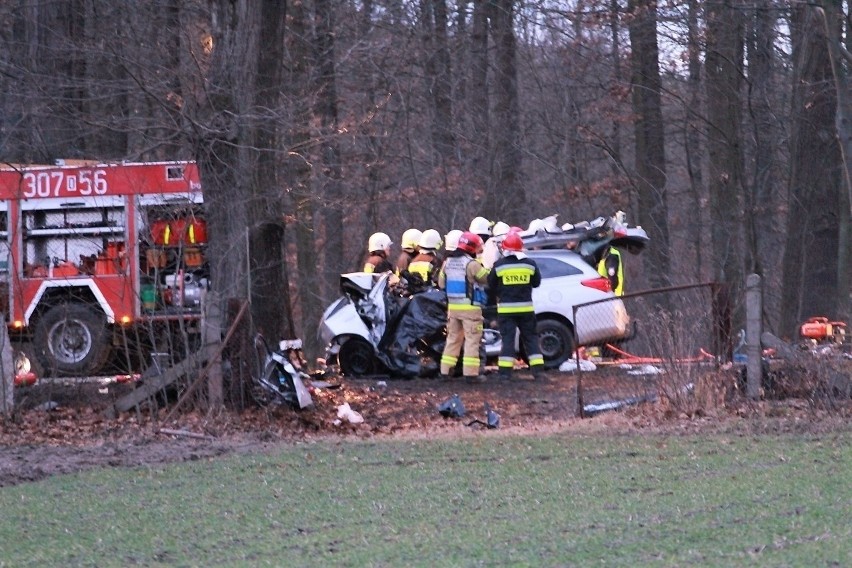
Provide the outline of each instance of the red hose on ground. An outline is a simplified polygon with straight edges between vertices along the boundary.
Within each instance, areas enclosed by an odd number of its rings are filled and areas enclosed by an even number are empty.
[[[620,356],[616,361],[620,363],[633,364],[658,364],[664,362],[663,358],[649,357],[641,357],[633,355],[608,343],[606,348]],[[682,358],[670,360],[666,359],[665,362],[686,363],[698,362],[715,359],[715,357],[702,348],[700,348],[700,354],[694,357]]]

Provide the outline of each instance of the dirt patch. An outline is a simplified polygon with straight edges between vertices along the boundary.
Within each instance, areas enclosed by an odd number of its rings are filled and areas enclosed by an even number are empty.
[[[329,438],[404,437],[423,438],[540,433],[603,429],[621,434],[664,430],[677,433],[711,429],[825,429],[848,428],[848,409],[818,411],[802,400],[748,405],[731,399],[729,376],[713,378],[719,388],[698,408],[681,408],[669,401],[626,406],[617,412],[603,412],[591,419],[579,420],[576,374],[550,372],[544,380],[534,381],[528,373],[519,373],[509,382],[491,375],[485,383],[471,383],[460,378],[451,380],[427,379],[405,380],[324,378],[330,387],[312,385],[314,408],[298,411],[286,406],[253,408],[240,413],[225,412],[215,417],[196,410],[178,414],[167,423],[163,422],[168,406],[155,411],[149,404],[109,421],[103,411],[135,385],[117,382],[43,383],[16,391],[17,409],[13,416],[0,421],[0,487],[98,467],[132,467],[204,459],[237,452],[265,452],[281,444]],[[617,400],[649,398],[659,392],[657,382],[614,374],[583,374],[582,390],[585,404]],[[456,393],[463,402],[467,414],[459,418],[444,418],[437,407]],[[365,419],[356,425],[338,417],[338,408],[345,403]],[[486,428],[485,403],[501,416],[498,429]],[[751,422],[754,415],[764,419],[758,427]]]

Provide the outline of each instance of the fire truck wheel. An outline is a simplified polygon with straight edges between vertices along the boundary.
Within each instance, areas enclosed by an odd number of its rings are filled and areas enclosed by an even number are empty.
[[[48,373],[55,372],[61,375],[72,376],[86,376],[98,372],[108,360],[111,349],[110,335],[107,326],[105,316],[87,305],[78,303],[63,303],[50,308],[39,320],[36,326],[34,336],[34,344],[37,355]]]

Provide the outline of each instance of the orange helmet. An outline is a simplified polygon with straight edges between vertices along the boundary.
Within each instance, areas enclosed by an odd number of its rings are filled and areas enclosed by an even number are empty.
[[[483,246],[482,238],[478,235],[469,231],[465,231],[460,237],[458,242],[457,249],[468,253],[475,256]]]
[[[502,248],[507,251],[519,252],[523,250],[523,242],[521,238],[517,232],[511,232],[507,234],[502,243]]]

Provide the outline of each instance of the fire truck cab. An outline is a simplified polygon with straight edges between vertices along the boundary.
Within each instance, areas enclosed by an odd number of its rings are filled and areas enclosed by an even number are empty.
[[[0,308],[11,331],[31,340],[34,352],[48,375],[81,376],[97,374],[107,364],[114,347],[133,325],[156,322],[197,322],[210,277],[206,259],[207,236],[198,170],[193,162],[171,162],[103,164],[82,161],[51,166],[3,166],[0,170]]]

